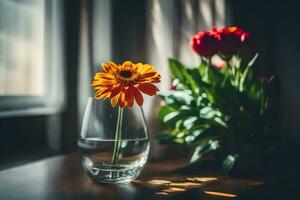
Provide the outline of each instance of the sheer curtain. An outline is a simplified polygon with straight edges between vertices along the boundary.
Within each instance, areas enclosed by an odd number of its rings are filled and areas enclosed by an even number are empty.
[[[78,114],[79,122],[79,130],[81,123],[85,107],[87,103],[88,97],[93,96],[93,91],[90,85],[92,80],[93,74],[97,71],[101,70],[100,67],[101,63],[112,60],[112,21],[111,8],[112,4],[110,0],[83,0],[81,6],[80,36],[80,43],[79,47],[80,59],[78,78],[78,106],[79,110]]]

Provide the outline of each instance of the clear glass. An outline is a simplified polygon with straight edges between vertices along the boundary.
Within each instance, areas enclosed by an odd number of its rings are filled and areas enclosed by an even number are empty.
[[[85,172],[93,181],[101,183],[128,183],[137,177],[140,173],[147,160],[150,146],[149,143],[149,136],[144,114],[142,108],[136,105],[132,109],[126,108],[122,109],[118,106],[112,108],[109,100],[100,100],[90,97],[88,101],[83,120],[81,133],[78,140],[78,144],[81,155],[81,162]]]

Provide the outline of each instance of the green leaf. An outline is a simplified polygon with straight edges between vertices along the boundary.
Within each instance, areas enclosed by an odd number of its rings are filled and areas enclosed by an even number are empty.
[[[225,76],[218,70],[211,66],[208,71],[209,82],[213,85],[221,85],[221,83],[222,83]]]
[[[191,117],[190,117],[187,119],[183,121],[183,126],[187,129],[189,129],[193,127],[195,122],[198,120],[198,117],[193,116]]]
[[[174,59],[169,58],[169,66],[171,73],[173,77],[174,78],[179,79],[180,82],[184,82],[184,77],[182,72],[185,71],[185,68],[181,63]]]
[[[187,70],[183,72],[184,77],[187,83],[190,87],[190,88],[194,94],[195,92],[197,95],[200,91],[199,87],[195,80],[194,81],[192,74],[191,76],[191,71],[192,70],[188,69]]]
[[[199,135],[197,135],[195,141],[195,145],[201,144],[202,142],[208,138],[213,139],[215,139],[221,135],[219,134],[224,134],[222,133],[221,133],[221,129],[216,125],[212,122],[209,121],[211,120],[206,120],[204,119],[198,123],[201,125],[196,129],[192,128],[191,131],[194,135],[195,131],[194,133],[195,130],[199,130],[201,131]]]
[[[228,128],[228,126],[225,121],[221,118],[219,117],[215,117],[214,120],[216,123],[225,128]]]
[[[255,62],[257,59],[259,55],[259,53],[256,53],[252,59],[250,61],[247,66],[247,67],[251,67]]]
[[[174,108],[174,104],[170,104],[162,107],[161,108],[159,111],[158,116],[159,121],[163,124],[169,126],[167,127],[173,128],[177,127],[178,124],[177,124],[179,120],[184,120],[192,116],[197,116],[197,110],[191,109],[188,106],[184,105],[179,108],[175,106]]]
[[[209,131],[206,130],[209,130],[210,125],[207,123],[202,123],[201,125],[199,121],[197,121],[190,129],[190,133],[197,138],[194,139],[199,139],[200,137],[203,138],[209,135],[209,132],[208,134],[204,134]],[[204,137],[201,137],[202,136]]]
[[[200,89],[200,90],[202,89],[206,91],[205,89],[209,89],[210,87],[210,86],[207,82],[203,81],[203,78],[201,74],[198,69],[189,69],[188,72],[194,80],[194,81]]]
[[[210,107],[204,107],[200,110],[199,115],[200,118],[209,119],[213,117],[214,117],[215,113],[215,111]]]
[[[169,105],[164,105],[166,106],[162,106],[159,111],[158,114],[158,118],[161,123],[163,123],[165,116],[170,113],[175,111],[177,110],[173,107]]]
[[[239,84],[239,90],[241,93],[244,89],[244,83],[248,74],[249,71],[252,66],[255,62],[258,57],[259,54],[257,52],[255,55],[250,61],[247,65],[247,66],[241,76]]]
[[[204,78],[206,76],[208,65],[207,67],[207,63],[202,60],[201,64],[200,65],[197,70],[198,70],[199,73],[202,78]]]
[[[174,78],[178,79],[182,84],[186,84],[192,91],[193,93],[197,93],[199,92],[199,88],[197,84],[193,78],[189,73],[185,66],[176,60],[174,59],[169,59],[169,66],[171,73],[173,77]]]
[[[182,128],[183,126],[183,121],[185,120],[178,120],[175,125],[175,129],[179,129],[178,130]]]
[[[202,128],[198,128],[200,129],[197,129],[193,131],[191,131],[194,136],[197,137],[206,130]]]
[[[193,99],[193,98],[188,91],[180,91],[172,90],[174,91],[170,91],[159,94],[166,102],[168,104],[176,104],[177,106],[186,105],[190,105]]]
[[[258,81],[254,82],[248,87],[246,93],[247,91],[248,102],[256,102],[256,103],[260,102],[262,95],[262,83]]]
[[[218,140],[207,138],[208,139],[203,139],[202,142],[195,147],[193,152],[189,160],[189,163],[193,163],[197,161],[205,155],[210,152],[213,151],[218,150],[216,149],[220,148],[220,142]]]
[[[177,111],[173,111],[175,112],[171,112],[167,114],[164,116],[162,121],[163,123],[167,123],[172,120],[174,120],[174,118],[178,116],[180,113]]]
[[[222,171],[223,169],[224,173],[228,173],[233,167],[238,157],[238,155],[236,154],[234,155],[230,154],[228,155],[224,158],[222,166]]]

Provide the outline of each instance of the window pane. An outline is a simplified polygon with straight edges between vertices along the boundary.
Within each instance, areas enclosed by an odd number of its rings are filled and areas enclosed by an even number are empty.
[[[19,95],[32,96],[42,96],[44,93],[44,33],[45,0],[1,0],[0,3],[0,96],[14,96]]]

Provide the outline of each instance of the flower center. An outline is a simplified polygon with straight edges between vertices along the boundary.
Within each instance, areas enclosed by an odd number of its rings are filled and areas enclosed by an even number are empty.
[[[130,78],[132,75],[131,71],[121,71],[120,73],[120,77],[121,76],[124,78]]]
[[[121,71],[116,74],[117,79],[118,79],[123,82],[128,82],[137,81],[135,80],[139,79],[140,75],[139,73],[134,71],[128,70],[123,70],[125,71]]]

